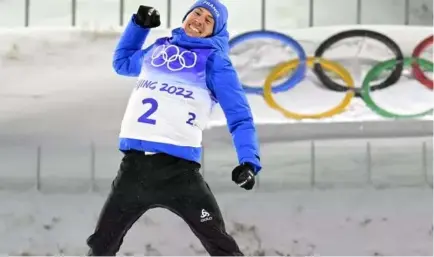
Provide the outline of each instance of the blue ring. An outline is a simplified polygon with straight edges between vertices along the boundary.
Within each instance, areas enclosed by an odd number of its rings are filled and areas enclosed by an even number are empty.
[[[236,36],[232,38],[229,42],[230,49],[243,42],[251,39],[262,38],[269,38],[278,40],[288,46],[292,48],[297,54],[300,61],[298,67],[290,78],[279,85],[272,87],[272,92],[275,93],[287,91],[292,88],[296,86],[305,76],[306,70],[306,54],[303,48],[297,41],[290,37],[284,34],[278,32],[272,31],[264,31],[261,30],[257,31],[250,31]],[[243,84],[242,86],[246,93],[257,94],[263,95],[263,87],[257,86],[245,85]]]

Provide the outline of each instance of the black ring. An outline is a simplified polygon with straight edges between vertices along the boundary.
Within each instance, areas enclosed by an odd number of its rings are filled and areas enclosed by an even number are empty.
[[[395,54],[397,62],[395,68],[387,78],[386,80],[376,85],[372,85],[370,91],[373,91],[386,88],[396,83],[400,78],[404,69],[403,60],[404,59],[402,51],[399,46],[392,39],[385,35],[374,31],[361,29],[357,30],[349,30],[338,33],[330,37],[326,40],[322,42],[315,52],[315,58],[321,58],[325,51],[334,44],[341,40],[353,37],[368,37],[379,41],[385,45]],[[324,86],[334,91],[343,92],[350,90],[347,86],[334,82],[331,78],[327,76],[324,70],[318,62],[314,66],[313,71]],[[356,87],[353,89],[356,97],[362,97],[361,92],[361,87]]]

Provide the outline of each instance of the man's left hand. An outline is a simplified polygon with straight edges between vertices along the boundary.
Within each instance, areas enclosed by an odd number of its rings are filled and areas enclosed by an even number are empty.
[[[232,181],[233,181],[239,186],[247,190],[251,190],[254,187],[255,183],[255,177],[254,170],[251,164],[246,163],[238,166],[232,171]]]

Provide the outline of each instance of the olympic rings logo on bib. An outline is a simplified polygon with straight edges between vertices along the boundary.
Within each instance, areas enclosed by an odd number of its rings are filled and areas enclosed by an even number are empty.
[[[197,54],[191,51],[186,50],[181,52],[180,47],[173,45],[160,45],[154,50],[151,57],[152,61],[151,60],[151,65],[155,67],[160,67],[166,65],[168,70],[173,71],[179,71],[181,70],[195,67],[197,60]],[[175,48],[174,53],[170,53],[168,49]],[[192,56],[192,59],[187,57]]]

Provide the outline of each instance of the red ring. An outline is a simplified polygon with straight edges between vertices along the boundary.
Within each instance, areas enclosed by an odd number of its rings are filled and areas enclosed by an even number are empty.
[[[433,89],[433,80],[431,79],[426,76],[421,68],[417,63],[418,62],[413,62],[412,67],[413,76],[421,83],[427,87],[431,89]],[[421,53],[430,45],[432,45],[434,40],[434,36],[432,35],[431,35],[420,42],[416,47],[413,52],[412,57],[415,58],[420,58]]]

